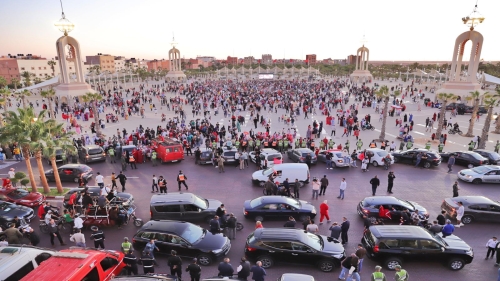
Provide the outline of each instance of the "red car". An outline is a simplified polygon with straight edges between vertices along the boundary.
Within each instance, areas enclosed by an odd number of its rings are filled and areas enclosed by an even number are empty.
[[[38,192],[29,192],[23,189],[11,188],[0,188],[0,200],[2,200],[24,206],[31,207],[39,206],[45,199],[44,195]]]

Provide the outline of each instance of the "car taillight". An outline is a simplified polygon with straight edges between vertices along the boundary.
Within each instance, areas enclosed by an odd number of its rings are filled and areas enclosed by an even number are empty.
[[[134,237],[132,240],[133,243],[136,243],[136,239]]]
[[[258,249],[254,248],[253,248],[247,245],[246,247],[247,251],[252,252],[252,251],[256,251]]]
[[[480,160],[479,162],[480,166],[482,164],[482,160]]]
[[[87,153],[86,158],[89,158],[89,155]]]
[[[244,215],[248,215],[248,212],[246,211],[244,211]]]
[[[304,157],[300,157],[300,160],[304,160]]]
[[[150,217],[152,220],[152,211],[150,211]]]
[[[376,253],[380,252],[379,251],[379,246],[377,245],[376,244],[373,248],[373,252]]]

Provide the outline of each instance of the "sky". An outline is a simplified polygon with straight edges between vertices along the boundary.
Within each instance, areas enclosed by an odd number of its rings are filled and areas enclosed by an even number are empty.
[[[171,1],[167,0],[63,0],[65,16],[77,27],[69,34],[80,41],[82,56],[100,53],[144,59],[166,59],[174,36],[182,57],[211,56],[221,59],[231,56],[260,58],[262,54],[272,54],[274,59],[288,58],[305,59],[306,54],[316,54],[318,59],[344,59],[361,47],[363,36],[370,51],[370,60],[409,60],[414,61],[451,60],[456,37],[469,29],[460,19],[472,13],[476,0],[378,0],[313,0],[303,1],[291,0],[215,1],[197,0]],[[61,9],[59,0],[1,0],[0,56],[10,54],[26,54],[41,55],[49,59],[56,56],[55,42],[62,34],[54,25],[61,17]],[[479,0],[477,9],[487,19],[475,29],[484,35],[484,44],[481,57],[486,61],[500,61],[500,38],[497,31],[500,26],[500,16],[494,16],[500,9],[500,0]]]

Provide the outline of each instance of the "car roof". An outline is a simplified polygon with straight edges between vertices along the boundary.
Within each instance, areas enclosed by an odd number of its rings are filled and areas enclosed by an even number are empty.
[[[274,149],[270,148],[264,148],[261,152],[261,154],[271,154],[280,153],[280,152]]]
[[[254,231],[254,237],[259,240],[272,240],[276,241],[280,240],[289,241],[305,241],[307,232],[301,229],[291,228],[259,228]]]
[[[304,274],[290,273],[286,273],[282,275],[280,280],[283,281],[313,281],[315,280],[313,276]]]
[[[406,237],[411,238],[432,239],[432,235],[426,230],[422,227],[418,226],[404,225],[372,225],[369,229],[374,236],[378,238],[404,238]]]
[[[496,202],[486,197],[482,196],[459,196],[457,197],[449,198],[445,199],[448,201],[457,202],[462,202],[464,206],[475,204],[498,204],[498,202]]]
[[[53,254],[55,250],[51,249],[48,249],[39,247],[24,245],[7,245],[9,246],[4,246],[0,247],[0,267],[6,266],[11,263],[17,261],[17,259],[15,258],[9,258],[16,255],[20,257],[22,256],[20,255],[30,252],[34,252],[37,254],[44,253],[48,253]]]
[[[314,152],[310,149],[306,148],[297,148],[299,149],[295,149],[300,152],[305,153]]]
[[[260,202],[264,204],[265,203],[270,204],[275,203],[277,204],[282,203],[286,203],[289,197],[285,196],[272,195],[268,196],[264,196],[253,199],[252,201],[255,200],[260,200]]]
[[[160,204],[170,203],[171,204],[177,203],[190,204],[194,202],[195,200],[195,195],[191,193],[175,192],[169,192],[171,193],[159,194],[154,194],[151,198],[150,203],[151,205]]]
[[[98,145],[87,145],[83,147],[89,149],[98,148],[102,148]]]
[[[492,153],[494,152],[489,150],[483,149],[476,149],[472,152],[483,152],[488,153]]]
[[[86,167],[90,168],[89,166],[82,164],[66,164],[58,167],[61,168],[81,168]]]
[[[151,220],[143,225],[139,231],[136,234],[142,231],[161,231],[175,233],[182,233],[186,230],[185,229],[191,226],[197,226],[188,222],[181,221],[165,220]]]
[[[397,198],[392,196],[374,196],[370,197],[367,197],[362,200],[366,203],[371,203],[371,205],[384,204],[398,204],[400,203],[400,199]]]

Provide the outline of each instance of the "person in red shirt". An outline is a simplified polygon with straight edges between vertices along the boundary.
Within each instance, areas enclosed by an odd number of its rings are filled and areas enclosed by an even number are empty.
[[[323,222],[323,220],[326,216],[327,222],[330,222],[330,219],[328,211],[329,210],[329,206],[327,204],[327,200],[324,200],[323,203],[320,204],[320,226]]]

